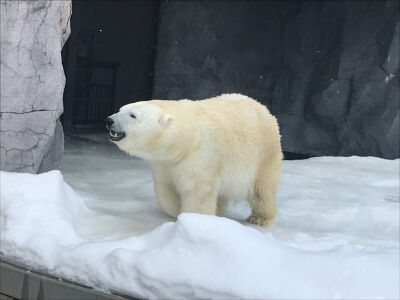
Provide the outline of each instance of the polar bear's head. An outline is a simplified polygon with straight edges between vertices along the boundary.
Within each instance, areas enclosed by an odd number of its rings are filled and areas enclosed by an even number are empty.
[[[171,146],[171,138],[168,137],[173,117],[169,114],[163,111],[161,107],[152,101],[138,102],[126,105],[120,108],[119,112],[110,116],[106,120],[106,126],[109,131],[109,135],[110,141],[114,143],[122,150],[132,155],[149,160],[168,160],[172,154],[168,151]]]

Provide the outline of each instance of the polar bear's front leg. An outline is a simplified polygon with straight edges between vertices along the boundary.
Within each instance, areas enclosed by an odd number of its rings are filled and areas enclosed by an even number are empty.
[[[193,181],[189,180],[179,191],[181,199],[181,212],[206,214],[215,215],[217,208],[217,196],[218,184],[214,182],[199,180],[195,180]]]
[[[179,215],[181,207],[180,203],[180,199],[178,194],[175,188],[172,183],[157,181],[155,179],[154,183],[156,195],[158,203],[164,212],[169,215],[175,218]]]

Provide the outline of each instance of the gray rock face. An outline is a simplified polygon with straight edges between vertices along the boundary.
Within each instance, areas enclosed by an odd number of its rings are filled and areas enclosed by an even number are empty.
[[[65,79],[61,58],[61,49],[69,35],[70,31],[71,1],[7,1],[1,0],[1,96],[0,113],[1,170],[37,173],[59,167],[63,150],[63,133],[59,117],[63,110],[63,94]]]
[[[188,1],[171,1],[161,3],[153,98],[164,99],[177,99],[181,98],[198,99],[210,97],[225,92],[236,92],[246,94],[264,103],[278,118],[281,128],[283,151],[317,155],[370,155],[387,158],[399,158],[399,32],[398,1],[330,1],[326,2],[252,1],[216,1],[212,2]]]

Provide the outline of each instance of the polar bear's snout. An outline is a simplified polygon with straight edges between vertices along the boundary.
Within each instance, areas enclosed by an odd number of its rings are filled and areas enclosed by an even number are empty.
[[[106,126],[107,129],[111,128],[111,127],[114,123],[114,121],[111,117],[107,117],[105,120]]]
[[[125,137],[125,132],[118,127],[120,127],[117,122],[116,123],[112,116],[105,118],[106,127],[109,131],[109,139],[112,141],[119,141]]]

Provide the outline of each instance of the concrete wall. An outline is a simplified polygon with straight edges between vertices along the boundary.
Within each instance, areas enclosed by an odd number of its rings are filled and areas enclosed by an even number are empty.
[[[153,98],[164,99],[177,99],[181,98],[198,99],[209,97],[225,92],[236,92],[246,94],[266,104],[278,118],[281,128],[284,151],[316,155],[370,155],[387,158],[399,157],[399,22],[397,1],[328,1],[324,2],[250,1],[163,1],[160,10],[160,14]]]
[[[61,61],[61,49],[69,35],[69,21],[71,13],[71,1],[7,1],[1,0],[1,91],[0,114],[1,170],[11,171],[30,172],[34,173],[58,168],[63,150],[63,134],[59,117],[63,110],[62,101],[65,79]]]

